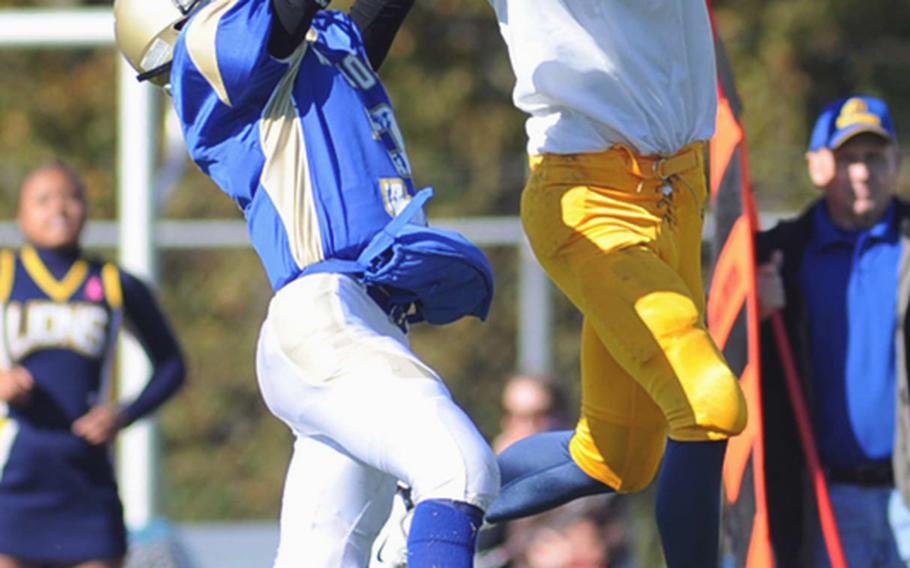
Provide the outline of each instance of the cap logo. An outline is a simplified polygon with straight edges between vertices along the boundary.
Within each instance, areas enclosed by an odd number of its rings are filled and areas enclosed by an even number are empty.
[[[836,121],[838,131],[857,124],[871,125],[877,127],[881,127],[881,118],[877,115],[869,112],[868,104],[864,100],[857,98],[853,98],[845,102]]]

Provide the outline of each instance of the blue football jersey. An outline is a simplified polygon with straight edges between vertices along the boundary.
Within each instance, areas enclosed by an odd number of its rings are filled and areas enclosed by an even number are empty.
[[[370,66],[357,25],[345,14],[333,11],[318,12],[305,43],[291,56],[280,61],[269,54],[268,44],[274,16],[270,0],[214,0],[196,13],[182,31],[176,46],[171,77],[172,94],[192,159],[240,206],[247,220],[251,240],[262,261],[275,291],[298,276],[305,268],[328,259],[354,259],[386,224],[406,206],[415,193],[403,140],[389,98]]]

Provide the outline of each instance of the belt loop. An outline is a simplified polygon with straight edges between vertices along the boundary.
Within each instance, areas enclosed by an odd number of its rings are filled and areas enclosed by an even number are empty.
[[[666,168],[668,160],[666,157],[661,157],[652,163],[652,174],[656,177],[662,180],[667,180],[669,176],[666,171]]]
[[[643,191],[647,177],[641,167],[638,156],[632,148],[625,144],[617,144],[614,146],[625,152],[630,165],[629,172],[640,180],[636,188],[636,193],[640,194]]]
[[[638,157],[634,150],[625,144],[617,144],[616,146],[627,154],[630,164],[630,172],[637,177],[644,179],[646,177],[638,160]]]

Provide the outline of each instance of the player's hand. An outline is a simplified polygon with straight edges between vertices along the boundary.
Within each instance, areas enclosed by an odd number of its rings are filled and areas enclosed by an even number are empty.
[[[769,262],[758,267],[756,277],[760,316],[763,321],[786,306],[786,302],[783,281],[781,275],[781,269],[783,265],[783,255],[780,250],[775,250],[772,254]]]
[[[28,370],[20,366],[8,370],[0,371],[0,401],[12,404],[22,404],[28,401],[34,386],[34,379]]]
[[[98,446],[107,444],[111,442],[125,423],[125,418],[119,406],[112,404],[95,406],[85,415],[75,421],[72,427],[72,432],[92,444]]]

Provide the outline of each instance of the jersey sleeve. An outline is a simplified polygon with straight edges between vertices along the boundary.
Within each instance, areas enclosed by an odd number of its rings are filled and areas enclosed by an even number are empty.
[[[184,383],[186,372],[184,359],[178,343],[157,301],[149,288],[137,278],[120,270],[123,308],[127,322],[147,354],[152,364],[152,374],[146,386],[136,399],[128,403],[125,409],[126,423],[130,423],[152,412],[177,392]]]
[[[378,71],[384,61],[401,26],[414,4],[414,0],[357,0],[351,8],[350,16],[359,29],[365,50],[372,68]]]
[[[194,15],[182,32],[176,50],[172,74],[182,78],[181,84],[193,80],[216,95],[221,103],[229,107],[237,107],[246,104],[257,95],[267,97],[287,69],[287,62],[272,57],[269,52],[269,41],[275,16],[270,0],[213,0]]]

